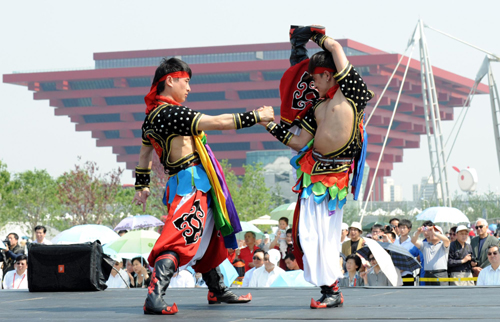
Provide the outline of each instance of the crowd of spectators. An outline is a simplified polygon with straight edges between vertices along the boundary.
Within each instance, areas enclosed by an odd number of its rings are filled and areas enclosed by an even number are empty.
[[[366,239],[370,239],[383,243],[390,243],[404,249],[421,264],[421,268],[413,271],[404,271],[396,268],[398,279],[397,285],[413,286],[418,284],[418,277],[436,279],[452,277],[460,280],[450,282],[444,281],[420,281],[420,285],[434,286],[443,285],[464,286],[485,285],[500,285],[500,265],[499,236],[490,234],[487,221],[483,219],[477,220],[472,230],[463,225],[452,227],[445,234],[442,228],[427,220],[414,230],[410,220],[393,218],[387,226],[377,224],[373,225],[368,233],[364,234],[360,223],[342,224],[340,263],[343,269],[343,277],[339,278],[340,287],[381,286],[391,286],[390,282],[378,264],[378,258],[370,251],[365,255],[360,255],[359,250],[366,246]],[[239,276],[236,283],[244,287],[270,287],[282,275],[289,271],[300,271],[299,263],[294,253],[292,231],[289,227],[287,217],[279,219],[279,227],[274,238],[270,239],[268,235],[258,240],[255,233],[250,231],[245,233],[238,249],[228,251],[228,260],[236,269]],[[1,275],[3,289],[28,289],[27,277],[28,257],[18,235],[11,232],[3,242],[5,246],[1,253],[2,270]],[[111,288],[147,288],[151,278],[151,268],[144,257],[138,257],[128,260],[114,256],[114,267],[106,284]],[[189,268],[178,272],[172,278],[170,287],[206,287],[201,275]],[[46,230],[45,226],[36,226],[34,243],[50,245],[50,241],[45,238]],[[477,277],[477,284],[470,278]]]

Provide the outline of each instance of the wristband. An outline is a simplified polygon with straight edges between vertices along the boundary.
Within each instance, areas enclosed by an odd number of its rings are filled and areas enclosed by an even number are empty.
[[[137,166],[135,169],[135,175],[136,179],[135,186],[135,190],[140,191],[150,187],[150,177],[151,169],[149,168],[141,168]]]
[[[253,126],[261,121],[260,115],[259,115],[258,111],[248,111],[250,112],[240,113],[234,113],[233,115],[233,119],[235,127],[235,129],[240,129]]]
[[[294,134],[293,134],[285,129],[281,126],[273,122],[269,122],[266,127],[266,130],[272,135],[279,141],[286,145],[288,145]]]
[[[313,41],[320,47],[324,50],[327,51],[327,50],[324,45],[325,40],[330,37],[327,36],[322,34],[316,33],[312,38]]]

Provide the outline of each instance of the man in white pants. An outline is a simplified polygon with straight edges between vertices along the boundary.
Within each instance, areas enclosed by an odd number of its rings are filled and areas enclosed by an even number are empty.
[[[325,50],[312,55],[307,66],[307,72],[314,82],[313,89],[317,91],[319,98],[308,102],[296,119],[287,123],[301,126],[300,134],[296,135],[287,129],[284,111],[287,107],[282,105],[282,126],[270,121],[265,127],[274,137],[284,144],[299,152],[298,156],[293,158],[291,163],[297,170],[298,181],[294,190],[300,194],[294,217],[293,226],[296,249],[302,249],[303,255],[295,257],[302,260],[305,280],[321,288],[322,297],[318,300],[311,299],[310,307],[314,309],[337,307],[343,305],[343,297],[337,285],[337,279],[342,276],[339,260],[343,207],[348,193],[349,177],[354,168],[356,183],[359,177],[359,165],[363,166],[363,147],[366,143],[363,127],[364,108],[373,95],[367,88],[360,75],[348,61],[341,45],[336,41],[324,35],[324,28],[316,26],[304,27],[292,26],[290,31],[292,47],[291,62],[301,61],[300,50],[310,38]],[[310,87],[305,73],[296,71],[308,61],[303,60],[286,71],[280,83],[280,94],[287,81],[287,77],[301,74],[300,83],[302,88]],[[302,93],[299,88],[294,93],[294,99]]]

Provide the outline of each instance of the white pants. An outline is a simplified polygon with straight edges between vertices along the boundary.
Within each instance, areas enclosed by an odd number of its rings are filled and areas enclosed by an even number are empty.
[[[336,208],[335,213],[330,216],[328,208],[329,195],[324,199],[322,203],[318,204],[314,201],[314,196],[312,193],[309,198],[300,200],[299,238],[301,247],[303,251],[304,276],[306,281],[317,286],[330,285],[334,284],[338,278],[342,276],[339,258],[341,249],[341,227],[343,216],[343,210]]]

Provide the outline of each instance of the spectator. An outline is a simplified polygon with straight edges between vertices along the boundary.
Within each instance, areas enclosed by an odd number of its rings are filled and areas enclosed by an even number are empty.
[[[349,237],[347,237],[349,233],[349,227],[346,223],[342,223],[341,228],[342,232],[341,233],[341,243],[345,242],[345,241],[349,240]]]
[[[128,233],[128,230],[120,230],[119,232],[118,230],[118,235],[121,237],[127,233]]]
[[[31,243],[35,244],[39,244],[50,245],[53,243],[45,238],[47,230],[45,226],[43,226],[39,225],[34,228],[35,236],[35,240]]]
[[[3,289],[28,289],[27,266],[28,268],[27,261],[27,255],[20,255],[15,262],[15,269],[8,272],[5,276],[3,282]]]
[[[400,233],[400,236],[394,243],[406,249],[415,257],[419,256],[419,250],[414,246],[409,237],[412,227],[412,222],[406,219],[403,219],[399,222],[398,229]],[[407,271],[401,271],[402,278],[414,278],[413,272]],[[415,286],[414,282],[403,282],[403,286]]]
[[[434,226],[433,221],[425,221],[412,237],[411,241],[423,254],[423,258],[425,270],[424,278],[447,278],[448,274],[447,270],[449,250],[450,241],[443,233],[442,229],[438,226]],[[426,285],[436,286],[438,285],[447,286],[449,282],[426,282]],[[421,233],[424,233],[426,240],[421,242],[418,239]]]
[[[279,220],[279,228],[276,234],[276,236],[269,248],[270,249],[274,249],[277,245],[281,254],[281,258],[284,259],[287,253],[287,245],[286,238],[287,230],[289,229],[288,224],[288,218],[286,217],[281,217]]]
[[[237,257],[245,262],[245,272],[254,267],[253,260],[252,262],[254,251],[258,249],[260,249],[255,245],[256,240],[256,236],[254,232],[250,231],[246,232],[244,236],[245,242],[247,247],[241,249],[236,251]]]
[[[369,262],[372,267],[367,271],[362,272],[360,275],[363,279],[365,286],[392,286],[386,276],[382,271],[379,266],[374,256],[370,253],[368,257]]]
[[[113,269],[112,269],[109,277],[106,283],[109,289],[110,288],[127,288],[128,285],[130,285],[131,276],[124,270],[123,269],[123,259],[119,258],[115,256],[117,255],[111,257],[115,260]]]
[[[195,275],[195,287],[198,288],[206,288],[208,287],[203,279],[202,274],[203,273],[196,272]]]
[[[18,257],[25,254],[24,249],[18,244],[19,236],[15,233],[11,233],[7,236],[8,244],[5,245],[6,249],[2,251],[1,261],[5,262],[4,263],[3,268],[3,276],[5,277],[6,273],[15,269],[14,264]]]
[[[383,230],[382,232],[383,226],[379,224],[376,224],[371,227],[371,238],[375,240],[380,241],[382,240]]]
[[[287,254],[293,253],[294,249],[293,242],[293,234],[292,229],[288,229],[286,232],[286,236],[287,250]]]
[[[132,261],[129,259],[122,259],[125,265],[125,269],[128,274],[135,275],[135,273],[133,267]]]
[[[352,254],[346,257],[346,271],[343,278],[339,278],[339,287],[357,287],[364,286],[364,280],[360,276],[358,272],[362,265],[361,259],[356,254]]]
[[[171,288],[194,288],[195,286],[195,280],[193,274],[186,269],[182,270],[177,273],[175,273],[171,279],[169,286]]]
[[[228,249],[228,255],[227,259],[228,259],[230,263],[233,263],[236,257],[236,253],[234,249]]]
[[[456,235],[457,231],[457,226],[454,226],[450,228],[449,237],[450,235],[449,239],[450,237],[450,243],[453,243],[457,239]]]
[[[381,236],[379,237],[382,237],[381,241],[383,242],[394,243],[397,238],[397,236],[391,226],[387,226],[386,225],[385,230]]]
[[[255,270],[263,266],[264,264],[264,259],[266,254],[263,250],[259,249],[258,249],[254,251],[253,259],[254,267],[246,272],[243,279],[242,287],[248,287],[250,283],[252,277]]]
[[[500,262],[500,258],[499,249],[498,245],[489,245],[487,251],[488,260],[491,264],[480,271],[477,282],[477,286],[488,285],[500,285],[500,268],[499,270]]]
[[[469,231],[466,226],[462,225],[455,227],[456,240],[450,244],[448,263],[448,270],[452,278],[462,278],[472,277],[472,268],[471,264],[472,254],[472,249],[471,245],[466,243]],[[456,281],[449,284],[455,286],[474,286],[474,281]]]
[[[353,254],[362,247],[364,246],[364,241],[362,237],[361,236],[362,232],[362,228],[360,223],[358,222],[353,222],[349,228],[349,232],[350,240],[347,241],[342,244],[342,253],[346,256]]]
[[[135,288],[145,288],[149,286],[150,278],[151,273],[150,272],[148,268],[148,264],[146,260],[141,257],[137,257],[132,259],[132,263],[135,275],[133,279],[130,281],[131,283],[130,287]]]
[[[285,271],[278,266],[277,265],[280,259],[280,253],[277,249],[272,249],[264,256],[264,265],[261,267],[255,270],[249,284],[250,287],[270,287],[279,275],[283,274]]]
[[[473,276],[478,276],[481,270],[491,264],[487,255],[488,248],[493,245],[498,246],[500,241],[496,238],[488,234],[488,225],[487,221],[483,219],[476,220],[476,226],[477,236],[471,239],[471,244],[473,252],[472,259],[471,263],[472,267]]]
[[[287,254],[284,260],[286,264],[286,266],[290,271],[295,270],[300,270],[300,268],[296,260],[295,256],[291,253],[289,254]]]
[[[391,226],[392,229],[396,235],[397,238],[400,234],[399,227],[400,220],[397,218],[392,218],[389,222]]]

